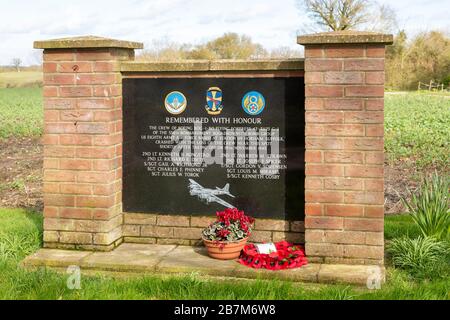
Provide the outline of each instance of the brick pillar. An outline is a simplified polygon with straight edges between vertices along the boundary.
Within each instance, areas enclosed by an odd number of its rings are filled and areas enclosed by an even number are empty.
[[[90,250],[110,250],[122,241],[122,201],[121,197],[122,183],[122,94],[120,62],[134,60],[134,49],[142,48],[142,44],[94,37],[83,37],[35,42],[34,47],[38,49],[44,49],[44,110],[45,114],[44,145],[44,246],[51,248],[80,248]]]
[[[384,66],[385,46],[392,43],[392,36],[372,33],[352,32],[332,32],[298,37],[298,43],[305,46],[305,56],[306,162],[305,205],[306,251],[311,261],[329,263],[362,264],[373,264],[382,265],[384,261],[384,135]]]

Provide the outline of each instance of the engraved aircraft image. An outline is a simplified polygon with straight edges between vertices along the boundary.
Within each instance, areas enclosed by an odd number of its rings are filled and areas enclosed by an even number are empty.
[[[224,188],[217,187],[214,189],[205,188],[195,181],[189,178],[189,190],[191,196],[197,196],[200,200],[204,201],[208,204],[214,202],[218,203],[228,208],[235,208],[234,206],[218,197],[220,195],[226,195],[233,198],[236,197],[229,192],[230,184],[226,184]]]

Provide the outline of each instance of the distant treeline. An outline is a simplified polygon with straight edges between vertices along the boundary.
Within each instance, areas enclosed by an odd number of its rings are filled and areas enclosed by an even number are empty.
[[[407,39],[406,33],[402,31],[396,35],[394,45],[387,48],[386,59],[386,85],[388,89],[403,90],[412,90],[417,88],[419,82],[428,83],[432,80],[438,83],[443,83],[447,89],[450,83],[450,38],[446,34],[436,31],[424,32],[411,39]],[[220,37],[203,44],[195,46],[190,44],[154,43],[151,50],[147,50],[138,56],[138,60],[151,61],[168,61],[188,59],[204,59],[208,60],[223,59],[257,59],[298,58],[302,56],[301,49],[293,50],[287,47],[282,47],[269,51],[260,44],[253,42],[250,37],[233,33],[227,33]]]
[[[151,61],[172,61],[188,59],[201,60],[234,59],[241,59],[248,60],[278,58],[299,58],[303,55],[301,49],[295,50],[288,47],[281,47],[271,50],[267,50],[260,44],[253,42],[249,36],[243,35],[239,35],[235,33],[227,33],[222,36],[200,45],[170,43],[166,41],[156,42],[150,45],[151,49],[146,50],[138,56],[138,60]]]
[[[386,88],[396,90],[413,90],[417,89],[419,82],[424,83],[435,83],[444,84],[444,88],[448,89],[450,84],[450,35],[437,31],[423,32],[408,40],[406,33],[402,31],[397,34],[393,45],[387,47],[386,58]],[[301,58],[303,54],[300,45],[298,50],[287,47],[281,47],[270,50],[265,49],[261,44],[253,42],[249,36],[232,33],[227,33],[222,36],[200,45],[170,43],[166,41],[154,42],[149,48],[138,55],[137,60],[144,61],[173,61],[189,59],[203,59],[207,60],[232,59],[256,60],[261,59],[280,59]],[[20,71],[42,71],[42,66],[30,66],[28,67],[20,67]],[[16,66],[0,66],[0,72],[16,72]]]
[[[388,47],[386,55],[386,86],[393,89],[408,90],[417,89],[419,82],[426,83],[432,81],[436,83],[444,84],[444,88],[448,88],[450,84],[450,40],[449,36],[441,32],[435,31],[420,33],[409,41],[405,32],[400,32],[395,38],[394,45]]]

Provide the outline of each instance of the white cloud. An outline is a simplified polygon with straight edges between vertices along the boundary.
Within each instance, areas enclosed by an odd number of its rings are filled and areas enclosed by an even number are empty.
[[[444,31],[450,31],[450,22],[449,18],[450,6],[450,1],[446,0],[442,1],[432,0],[399,0],[395,1],[389,0],[378,0],[378,2],[389,5],[391,7],[395,10],[398,16],[399,24],[399,29],[404,29],[411,34],[413,34],[427,30],[436,29]]]
[[[33,63],[34,57],[32,46],[34,40],[83,35],[95,35],[143,42],[148,46],[157,41],[163,39],[173,42],[197,44],[221,35],[226,32],[236,32],[249,35],[256,41],[269,48],[284,46],[297,49],[296,34],[308,20],[305,14],[297,5],[300,0],[127,0],[73,0],[69,1],[51,0],[30,1],[26,0],[0,0],[2,15],[0,22],[0,65],[9,64],[13,57],[20,57],[27,63]],[[429,28],[450,28],[446,14],[450,11],[450,4],[446,1],[399,0],[393,4],[386,0],[380,0],[393,6],[399,14],[400,26],[412,32]]]

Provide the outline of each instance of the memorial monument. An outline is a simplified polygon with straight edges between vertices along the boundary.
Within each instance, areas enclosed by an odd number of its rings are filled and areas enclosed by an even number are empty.
[[[298,43],[305,46],[305,59],[256,61],[190,61],[142,63],[134,62],[134,50],[144,47],[139,43],[92,37],[71,38],[35,42],[35,48],[44,49],[44,105],[45,109],[44,160],[44,247],[51,248],[110,251],[124,242],[193,245],[200,244],[201,231],[214,217],[215,211],[228,207],[237,207],[256,218],[252,241],[261,242],[285,240],[305,244],[309,262],[382,265],[384,260],[383,129],[385,45],[392,43],[392,36],[365,32],[332,32],[298,37]]]

